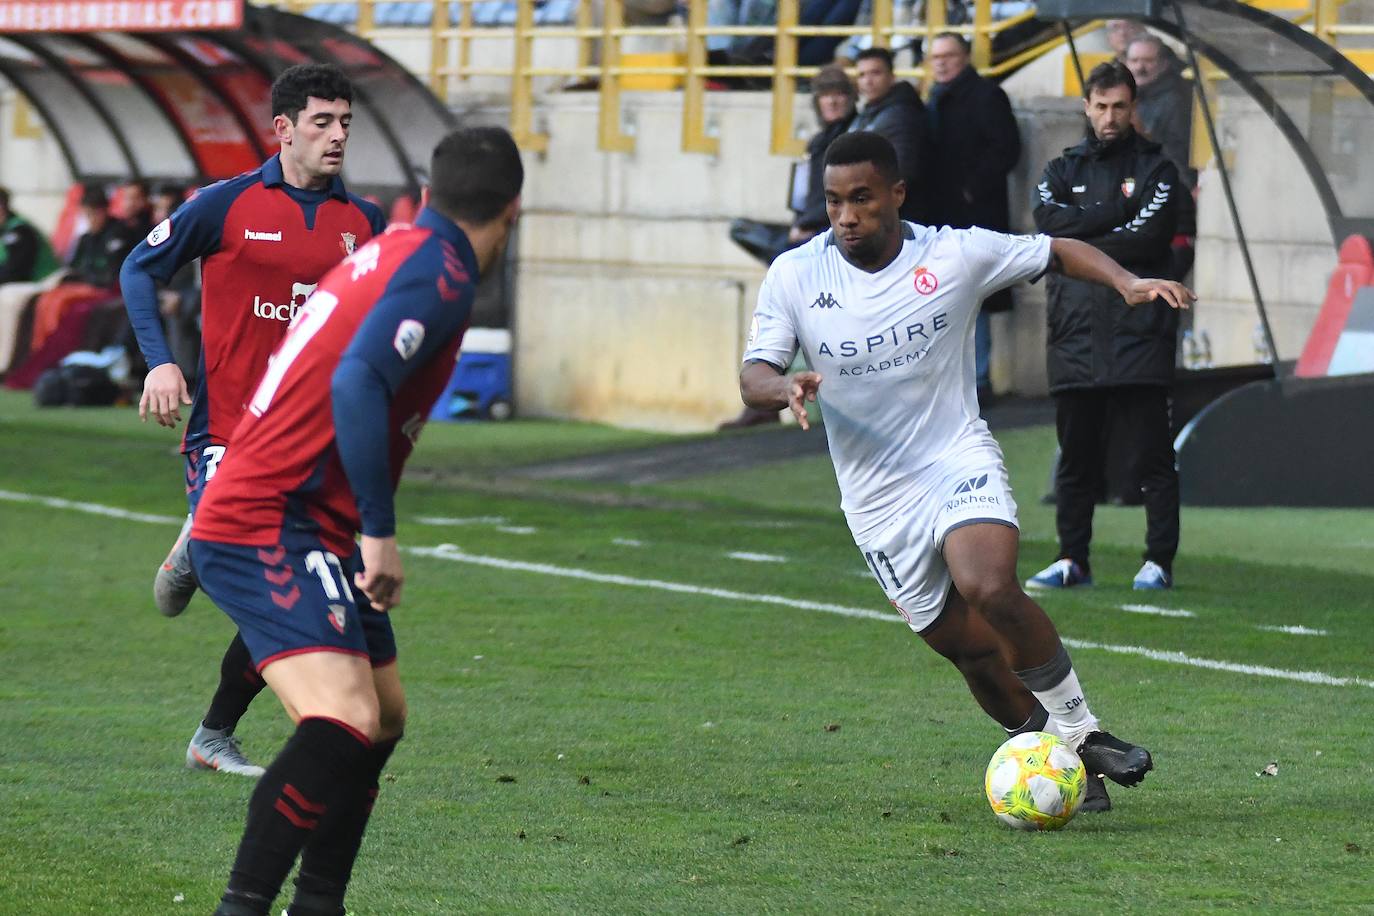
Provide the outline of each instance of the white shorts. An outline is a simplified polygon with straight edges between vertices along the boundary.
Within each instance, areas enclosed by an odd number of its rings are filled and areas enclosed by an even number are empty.
[[[876,535],[858,544],[871,573],[875,576],[893,606],[899,611],[911,629],[919,634],[929,629],[941,614],[953,582],[943,556],[944,540],[952,530],[975,523],[995,523],[1018,529],[1016,509],[999,445],[990,438],[952,454],[923,471],[914,486],[922,494]]]

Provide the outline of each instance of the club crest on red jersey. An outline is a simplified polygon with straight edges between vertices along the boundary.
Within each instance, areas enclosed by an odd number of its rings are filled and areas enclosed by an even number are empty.
[[[341,235],[341,245],[344,252],[345,256],[351,256],[355,250],[357,238],[354,233],[344,232]]]

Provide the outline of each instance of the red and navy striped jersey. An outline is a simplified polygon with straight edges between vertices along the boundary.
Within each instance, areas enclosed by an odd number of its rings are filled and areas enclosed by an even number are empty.
[[[167,282],[184,264],[202,258],[202,342],[200,371],[182,446],[186,453],[210,444],[224,445],[243,414],[248,398],[292,319],[324,274],[385,228],[381,209],[347,192],[341,179],[335,178],[327,189],[308,191],[285,184],[279,156],[273,156],[259,168],[202,189],[151,232],[126,260],[120,278],[129,315],[149,369],[172,360],[160,322],[154,281]]]
[[[203,540],[257,546],[281,545],[287,532],[314,531],[332,553],[349,556],[357,533],[381,537],[394,535],[394,491],[404,464],[435,401],[449,380],[470,314],[477,275],[476,259],[464,234],[452,221],[427,208],[412,226],[395,226],[324,276],[274,355],[195,514],[193,537]]]

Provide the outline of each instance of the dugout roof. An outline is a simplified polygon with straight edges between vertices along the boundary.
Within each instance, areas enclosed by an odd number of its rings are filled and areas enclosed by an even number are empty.
[[[273,9],[245,5],[243,28],[233,31],[169,32],[0,33],[0,73],[22,93],[50,128],[76,181],[114,181],[135,177],[195,184],[229,177],[255,167],[277,149],[271,126],[269,92],[274,75],[292,64],[315,61],[337,63],[354,82],[353,125],[344,175],[352,190],[388,197],[417,190],[416,170],[426,168],[435,143],[456,123],[455,116],[403,67],[369,43],[336,26]]]
[[[1284,19],[1233,0],[1039,0],[1039,18],[1079,21],[1101,18],[1135,18],[1186,43],[1228,75],[1211,86],[1223,101],[1218,126],[1224,148],[1228,140],[1224,101],[1228,95],[1247,95],[1265,112],[1295,151],[1321,200],[1336,244],[1352,233],[1374,234],[1374,93],[1374,82],[1357,66],[1329,44]],[[1241,147],[1233,151],[1240,156],[1264,152]]]

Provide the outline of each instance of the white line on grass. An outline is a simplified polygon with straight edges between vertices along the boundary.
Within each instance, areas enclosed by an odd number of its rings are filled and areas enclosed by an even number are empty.
[[[421,516],[415,519],[416,523],[432,526],[457,526],[480,525],[500,525],[506,523],[507,518],[499,516],[458,517],[443,517]]]
[[[642,540],[631,538],[618,538],[620,537],[612,539],[612,543],[618,546],[631,547],[636,548],[644,546],[644,542]]]
[[[60,498],[31,495],[4,490],[0,490],[0,500],[48,506],[52,508],[70,509],[91,514],[126,520],[158,524],[183,524],[186,516],[174,517],[135,512],[92,503],[73,501]]]
[[[1328,631],[1324,629],[1310,628],[1299,625],[1292,625],[1290,626],[1258,626],[1257,629],[1264,631],[1282,633],[1292,635],[1317,636],[1324,636],[1329,635]]]
[[[886,622],[903,622],[899,616],[865,609],[665,581],[594,572],[587,570],[469,554],[451,544],[434,547],[408,547],[406,552],[416,555],[499,569],[718,598],[728,600],[775,605]],[[1064,637],[1064,645],[1078,649],[1090,649],[1142,657],[1171,664],[1327,686],[1355,686],[1374,689],[1374,680],[1335,676],[1313,671],[1299,671],[1201,658],[1180,652],[1155,650],[1144,647],[1105,644]],[[133,512],[102,505],[0,490],[0,500],[41,505],[125,520],[180,526],[184,518]]]
[[[413,547],[405,548],[408,553],[505,570],[526,572],[623,586],[644,588],[686,594],[700,595],[728,600],[775,605],[834,614],[847,617],[873,619],[888,622],[902,622],[898,615],[879,612],[871,610],[789,598],[774,595],[750,593],[654,579],[644,579],[615,574],[599,573],[582,569],[470,554],[453,545],[441,545],[437,547]]]
[[[536,533],[538,529],[530,526],[507,526],[503,525],[497,527],[496,530],[505,533],[519,535],[531,535]]]
[[[1196,616],[1193,612],[1187,610],[1164,608],[1150,605],[1132,604],[1120,605],[1121,610],[1132,613],[1145,614],[1177,618],[1192,618]]]
[[[783,556],[743,551],[735,551],[727,554],[728,558],[744,561],[760,563],[787,563],[787,558]]]
[[[1094,649],[1120,654],[1134,655],[1160,661],[1207,669],[1331,686],[1359,686],[1374,689],[1374,680],[1329,675],[1321,672],[1280,669],[1267,666],[1228,662],[1197,657],[1181,652],[1156,650],[1137,646],[1119,646],[1066,638],[1062,638],[1062,642],[1071,648]]]

